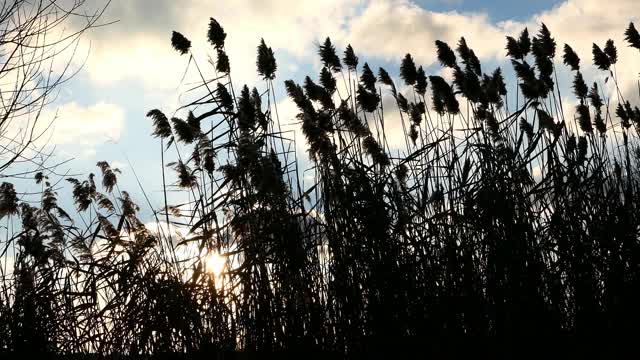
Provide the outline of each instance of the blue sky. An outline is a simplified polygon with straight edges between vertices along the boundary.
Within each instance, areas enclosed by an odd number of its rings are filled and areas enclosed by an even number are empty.
[[[141,205],[143,200],[132,172],[130,162],[156,207],[160,207],[161,171],[158,140],[151,137],[151,121],[144,116],[151,108],[159,108],[169,114],[181,103],[186,85],[180,82],[188,60],[171,49],[169,40],[172,29],[179,31],[192,40],[194,56],[202,67],[207,67],[206,57],[212,53],[204,38],[209,17],[216,17],[228,33],[227,46],[236,88],[245,83],[264,88],[255,71],[255,50],[261,37],[274,49],[279,67],[276,84],[283,95],[283,81],[291,78],[300,82],[308,74],[314,78],[320,69],[316,53],[317,42],[330,35],[339,50],[351,42],[362,62],[385,67],[392,75],[397,73],[400,59],[408,52],[431,74],[440,73],[435,57],[434,40],[441,39],[453,45],[463,35],[480,57],[486,72],[498,66],[509,69],[504,62],[504,35],[516,36],[526,25],[534,34],[542,20],[548,25],[560,46],[566,42],[570,43],[588,64],[592,40],[603,44],[610,36],[621,45],[623,32],[629,21],[639,21],[631,14],[640,14],[640,7],[635,0],[608,1],[608,11],[603,13],[597,0],[474,1],[466,0],[330,0],[315,2],[284,0],[191,1],[151,0],[113,0],[103,19],[118,22],[87,34],[82,43],[79,61],[89,54],[82,70],[62,91],[58,99],[45,115],[51,117],[55,110],[59,110],[52,141],[56,146],[58,159],[75,158],[59,172],[69,171],[83,177],[90,172],[97,172],[96,161],[105,160],[122,169],[121,188],[129,190]],[[283,123],[291,122],[296,110],[283,96],[278,103]],[[617,71],[629,74],[632,82],[638,72],[624,57],[626,49],[620,49],[622,59]],[[585,75],[600,76],[593,70],[585,69]]]
[[[520,21],[528,19],[533,14],[552,9],[556,5],[563,1],[557,0],[526,0],[522,1],[504,0],[481,1],[473,0],[419,0],[415,3],[424,8],[441,12],[451,11],[472,12],[483,12],[487,13],[491,20],[495,22],[510,20],[516,20]]]

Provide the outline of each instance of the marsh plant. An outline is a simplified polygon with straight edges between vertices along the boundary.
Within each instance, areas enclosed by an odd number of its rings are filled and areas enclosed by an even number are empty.
[[[432,76],[408,54],[401,59],[398,83],[383,67],[375,71],[349,46],[340,53],[328,37],[319,47],[320,73],[301,82],[275,80],[278,69],[273,50],[261,39],[257,48],[257,72],[262,80],[254,88],[233,85],[223,26],[212,18],[206,35],[214,53],[206,67],[191,54],[191,41],[174,31],[170,43],[200,81],[184,95],[192,98],[170,115],[156,108],[147,113],[162,159],[163,207],[154,211],[155,230],[145,226],[130,195],[117,186],[118,171],[105,162],[98,163],[100,176],[69,180],[77,210],[71,216],[57,205],[57,193],[45,174],[37,173],[35,181],[43,186],[40,204],[19,203],[13,184],[3,183],[0,188],[0,215],[9,230],[3,242],[2,291],[0,302],[0,348],[7,351],[34,350],[58,353],[143,354],[242,351],[322,351],[345,354],[403,346],[429,350],[455,351],[452,341],[484,338],[483,349],[511,354],[543,335],[551,339],[602,339],[591,347],[634,334],[640,319],[640,184],[639,109],[620,89],[615,67],[618,58],[616,44],[593,45],[592,62],[606,75],[608,84],[586,80],[580,69],[584,63],[569,45],[559,46],[544,23],[533,36],[527,30],[507,39],[506,54],[517,77],[509,92],[502,69],[485,69],[464,37],[452,45],[436,40],[437,58],[445,70]],[[296,120],[304,139],[281,126],[275,95],[281,85],[297,107]],[[563,67],[572,73],[576,107],[564,103],[556,74]],[[632,23],[625,32],[627,45],[640,50],[640,36]],[[401,126],[403,138],[394,144],[387,135],[390,126]],[[299,144],[306,144],[307,154],[295,152]],[[300,168],[308,156],[310,168]]]

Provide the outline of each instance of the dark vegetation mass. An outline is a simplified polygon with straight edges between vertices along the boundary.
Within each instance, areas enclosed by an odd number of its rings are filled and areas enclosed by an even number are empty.
[[[292,133],[282,130],[275,98],[277,64],[272,50],[262,39],[256,51],[261,90],[232,86],[223,27],[212,18],[206,35],[213,49],[210,71],[191,55],[191,41],[174,31],[170,43],[202,80],[186,93],[193,98],[172,115],[156,109],[147,112],[163,158],[164,203],[153,219],[187,231],[151,231],[138,216],[139,208],[117,184],[118,171],[105,162],[98,163],[100,176],[69,180],[79,215],[70,215],[58,206],[55,188],[46,175],[37,173],[34,180],[43,187],[40,203],[20,203],[12,183],[0,185],[0,213],[3,223],[21,221],[2,243],[3,257],[13,248],[14,268],[4,269],[0,301],[0,348],[4,351],[39,351],[62,354],[150,354],[242,351],[321,351],[343,354],[391,349],[456,352],[464,339],[478,341],[475,349],[515,356],[541,344],[570,343],[575,339],[599,339],[581,343],[584,350],[636,334],[640,316],[640,146],[640,109],[622,96],[615,71],[617,52],[613,41],[593,46],[592,61],[614,84],[609,95],[605,83],[588,83],[580,71],[584,63],[568,44],[560,48],[544,24],[533,37],[526,31],[507,39],[506,53],[518,78],[508,89],[500,69],[485,69],[463,37],[455,46],[436,41],[437,58],[454,80],[427,74],[408,53],[401,61],[399,84],[382,67],[375,72],[350,46],[340,53],[328,38],[317,49],[323,66],[317,78],[283,82],[288,96],[295,102],[304,139],[312,166],[304,172]],[[572,71],[576,109],[563,108],[556,72],[561,65]],[[399,150],[384,133],[391,118],[399,118],[404,136]],[[220,254],[226,265],[219,276],[209,272],[208,252]],[[631,23],[625,33],[628,45],[640,49],[640,36]],[[389,97],[398,108],[382,109],[383,97]],[[177,192],[183,197],[181,203],[170,203]]]

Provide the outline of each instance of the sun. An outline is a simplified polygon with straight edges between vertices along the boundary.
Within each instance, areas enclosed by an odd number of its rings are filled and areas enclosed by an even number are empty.
[[[206,261],[207,271],[211,273],[217,277],[221,276],[221,275],[224,270],[226,266],[226,261],[224,257],[220,255],[216,252],[211,252],[206,256]]]

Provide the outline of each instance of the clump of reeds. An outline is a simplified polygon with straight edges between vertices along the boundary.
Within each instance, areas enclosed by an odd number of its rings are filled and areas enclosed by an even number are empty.
[[[164,193],[163,208],[154,212],[154,221],[169,225],[155,234],[145,226],[130,195],[118,188],[117,170],[99,161],[102,181],[69,179],[78,214],[70,216],[57,205],[56,190],[41,173],[35,180],[44,187],[40,206],[21,204],[11,183],[0,185],[0,218],[19,225],[3,244],[5,260],[10,246],[15,265],[3,278],[0,312],[0,349],[63,353],[152,354],[210,351],[323,351],[348,354],[394,346],[419,346],[424,352],[468,336],[491,339],[483,347],[513,357],[517,348],[538,336],[612,339],[632,334],[640,317],[637,307],[640,282],[638,135],[640,112],[631,97],[624,100],[611,67],[619,60],[614,42],[593,46],[593,63],[614,78],[616,95],[605,94],[605,84],[585,80],[579,55],[565,43],[562,63],[575,74],[571,86],[578,102],[573,119],[565,118],[556,77],[556,41],[544,23],[533,37],[526,28],[517,38],[507,37],[506,53],[517,77],[517,94],[508,93],[502,69],[484,69],[470,44],[462,37],[454,49],[442,41],[435,42],[439,62],[453,72],[452,84],[438,75],[428,75],[409,53],[402,59],[399,74],[403,84],[395,84],[386,69],[373,70],[349,45],[341,55],[329,38],[317,50],[323,66],[316,81],[308,75],[301,85],[289,79],[283,85],[298,109],[297,117],[307,144],[315,182],[303,185],[299,157],[291,133],[282,130],[275,103],[276,58],[264,39],[257,46],[257,72],[264,81],[255,88],[233,86],[222,24],[211,18],[207,36],[216,53],[211,73],[195,67],[202,84],[191,90],[185,118],[151,109],[152,135],[160,139]],[[390,144],[385,131],[397,120],[404,134],[403,144]],[[181,55],[190,53],[191,42],[175,31],[170,42]],[[214,253],[224,260],[223,272],[212,274],[206,259]],[[629,45],[640,49],[640,36],[631,23],[625,33]],[[391,96],[397,108],[381,108],[385,96]]]

